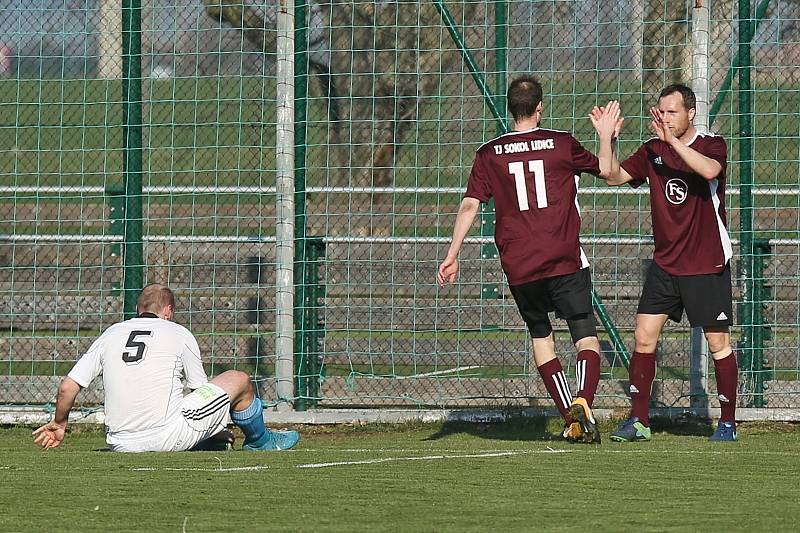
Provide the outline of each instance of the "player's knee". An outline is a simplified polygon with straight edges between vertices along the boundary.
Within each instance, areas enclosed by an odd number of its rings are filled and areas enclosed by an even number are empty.
[[[252,383],[250,377],[247,373],[240,371],[230,371],[235,373],[235,378],[238,388],[242,394],[246,394],[252,392]]]
[[[233,400],[252,392],[252,386],[249,375],[241,371],[235,370],[229,370],[220,374],[210,381],[221,387],[227,394]]]
[[[542,336],[533,336],[531,339],[535,350],[537,346],[544,349],[554,351],[555,349],[555,341],[552,332]]]
[[[596,322],[592,313],[588,313],[566,319],[573,343],[577,346],[579,342],[590,343],[590,338],[594,338],[595,344],[597,340]]]
[[[550,322],[548,320],[544,321],[539,321],[535,323],[529,325],[529,329],[531,337],[538,340],[543,339],[551,335],[552,331],[552,327]]]
[[[635,350],[639,352],[648,353],[655,353],[658,339],[658,334],[647,330],[646,328],[637,327],[634,334],[635,342]]]
[[[600,345],[597,336],[587,336],[582,338],[575,342],[575,345],[578,352],[588,350],[600,353]]]
[[[727,355],[731,350],[729,334],[714,332],[716,333],[707,332],[705,336],[708,343],[709,351],[713,354],[723,354]]]

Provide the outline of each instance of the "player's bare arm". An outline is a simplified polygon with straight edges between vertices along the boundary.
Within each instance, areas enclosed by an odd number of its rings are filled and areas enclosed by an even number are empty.
[[[615,140],[619,135],[624,119],[621,115],[619,101],[610,101],[605,107],[594,107],[589,117],[599,137],[599,144],[598,157],[600,169],[600,175],[608,185],[617,186],[627,183],[632,180],[631,176],[622,168],[615,152]]]
[[[458,256],[464,240],[478,212],[480,205],[480,201],[474,198],[466,197],[461,202],[454,226],[453,235],[452,240],[445,259],[439,266],[437,276],[437,280],[440,286],[444,286],[445,283],[453,283],[457,277],[458,271]]]
[[[75,381],[69,377],[65,377],[60,384],[57,397],[55,415],[53,420],[33,431],[34,442],[40,445],[45,449],[58,447],[65,438],[68,419],[69,414],[74,404],[76,398],[82,387]]]
[[[681,137],[676,137],[669,125],[665,112],[656,107],[649,109],[652,119],[651,128],[659,139],[669,144],[687,165],[694,171],[705,179],[710,180],[716,179],[723,170],[719,162],[703,155],[685,144],[686,139],[694,136],[694,128],[688,131]]]

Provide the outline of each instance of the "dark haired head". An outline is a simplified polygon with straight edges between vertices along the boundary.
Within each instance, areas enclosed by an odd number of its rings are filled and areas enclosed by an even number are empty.
[[[537,108],[542,101],[543,93],[541,84],[535,77],[526,75],[514,79],[509,86],[507,93],[507,104],[508,110],[517,122],[526,118],[531,117],[535,114]]]
[[[681,84],[673,84],[664,88],[659,95],[659,100],[674,93],[678,93],[682,96],[684,108],[688,111],[696,108],[696,97],[692,89],[685,85]]]

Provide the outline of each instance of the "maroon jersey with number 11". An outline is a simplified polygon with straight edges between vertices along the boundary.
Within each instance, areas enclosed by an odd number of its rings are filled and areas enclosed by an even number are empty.
[[[519,285],[541,279],[574,273],[589,264],[579,244],[580,214],[577,199],[577,176],[584,171],[599,176],[599,163],[595,156],[583,148],[573,136],[565,132],[535,128],[527,131],[507,133],[484,144],[478,149],[470,175],[465,196],[487,203],[493,197],[496,214],[495,241],[499,251],[501,264],[510,285]]]

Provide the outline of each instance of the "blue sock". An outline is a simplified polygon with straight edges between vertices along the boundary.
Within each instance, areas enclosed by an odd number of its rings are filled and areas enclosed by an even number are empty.
[[[255,396],[253,402],[244,410],[231,412],[232,419],[235,424],[242,429],[245,436],[245,444],[257,443],[266,438],[267,432],[263,418],[263,406],[261,400]]]

